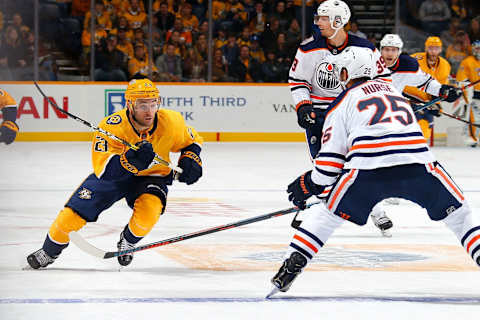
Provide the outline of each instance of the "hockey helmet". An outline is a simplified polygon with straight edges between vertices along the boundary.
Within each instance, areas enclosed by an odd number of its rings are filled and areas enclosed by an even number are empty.
[[[401,53],[403,46],[403,42],[398,34],[386,34],[382,39],[380,42],[380,49],[382,49],[384,47],[394,47],[399,49],[399,54]]]
[[[472,43],[471,48],[472,46],[472,55],[478,60],[480,60],[480,40],[476,40]]]
[[[338,0],[326,0],[320,4],[317,10],[317,13],[314,18],[314,22],[316,23],[320,16],[328,16],[331,26],[335,31],[334,35],[329,38],[333,38],[336,34],[343,26],[347,24],[351,16],[350,10],[348,6],[344,1]]]
[[[343,52],[338,55],[335,62],[334,71],[335,75],[339,80],[343,88],[345,89],[348,82],[353,79],[362,78],[366,77],[371,79],[375,74],[375,61],[373,51],[368,48],[362,47],[352,46],[346,48]],[[348,74],[346,79],[342,81],[340,76],[342,69],[346,69]]]
[[[427,38],[425,44],[425,48],[431,46],[435,46],[442,47],[442,42],[439,37],[435,36],[432,36]]]
[[[135,106],[136,99],[149,99],[154,98],[158,100],[159,98],[159,92],[155,85],[151,80],[147,79],[135,79],[130,81],[127,88],[125,92],[125,96],[126,102],[128,107],[132,107]]]

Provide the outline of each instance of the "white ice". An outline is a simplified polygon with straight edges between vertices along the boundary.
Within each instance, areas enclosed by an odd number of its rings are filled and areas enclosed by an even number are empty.
[[[298,278],[288,293],[280,293],[270,300],[263,299],[270,288],[270,279],[279,267],[293,232],[290,226],[292,214],[136,253],[132,264],[120,271],[116,259],[100,259],[87,255],[71,244],[53,264],[42,270],[23,270],[28,254],[40,248],[50,225],[72,192],[91,171],[89,143],[15,143],[8,146],[0,144],[0,319],[327,319],[480,319],[480,272],[454,236],[442,222],[432,222],[421,208],[407,201],[387,206],[387,213],[394,221],[393,238],[383,238],[371,222],[361,228],[348,222],[335,232],[318,256]],[[168,208],[153,230],[141,243],[145,244],[291,207],[286,197],[285,187],[300,174],[309,169],[309,160],[303,143],[207,143],[203,150],[204,176],[199,183],[189,186],[177,183],[170,189]],[[472,209],[480,215],[480,149],[435,147],[433,151],[464,191]],[[100,216],[98,222],[89,224],[80,233],[97,247],[110,251],[115,250],[120,232],[129,219],[132,210],[122,200]]]

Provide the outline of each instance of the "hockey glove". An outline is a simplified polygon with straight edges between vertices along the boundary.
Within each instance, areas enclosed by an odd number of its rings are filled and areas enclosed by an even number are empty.
[[[4,142],[6,145],[10,144],[15,140],[17,133],[19,129],[18,125],[15,122],[11,121],[3,121],[1,125],[0,126],[0,142]]]
[[[316,185],[311,179],[311,175],[312,171],[310,170],[299,177],[294,181],[288,185],[287,192],[289,194],[288,199],[293,202],[293,204],[302,210],[306,209],[306,200],[313,195],[318,195],[322,193],[326,186]]]
[[[202,175],[202,162],[200,156],[201,149],[197,144],[192,144],[182,150],[181,155],[179,159],[178,165],[183,171],[179,177],[179,181],[185,183],[189,185],[197,182]]]
[[[453,86],[447,85],[442,85],[439,91],[439,96],[441,97],[447,102],[451,103],[455,101],[462,96],[462,90]]]
[[[304,103],[300,105],[297,109],[297,119],[299,126],[305,129],[309,129],[313,128],[317,126],[322,126],[324,121],[323,117],[319,117],[319,116],[313,106],[309,101],[305,101]]]
[[[123,167],[128,171],[135,174],[149,167],[153,160],[155,156],[155,152],[153,151],[153,147],[151,143],[147,141],[141,141],[135,145],[139,147],[138,150],[130,149],[126,152],[120,157],[120,162]]]

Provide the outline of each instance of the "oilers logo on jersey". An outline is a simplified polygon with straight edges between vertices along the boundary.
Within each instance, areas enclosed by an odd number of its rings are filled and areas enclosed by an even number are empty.
[[[330,90],[337,89],[340,85],[340,83],[333,73],[334,68],[332,64],[328,62],[322,62],[317,66],[315,78],[318,86],[323,89]]]

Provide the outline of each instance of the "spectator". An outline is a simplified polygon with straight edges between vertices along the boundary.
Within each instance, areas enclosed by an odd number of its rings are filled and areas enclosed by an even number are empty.
[[[217,37],[214,40],[214,46],[217,50],[217,48],[222,48],[223,46],[223,45],[227,44],[227,40],[226,33],[225,29],[221,29],[223,28],[219,29],[217,33]]]
[[[240,49],[237,44],[235,35],[232,33],[230,33],[227,39],[227,44],[226,44],[221,48],[224,56],[226,59],[229,66],[235,61],[236,61],[240,53]]]
[[[293,17],[290,13],[292,12],[286,12],[286,5],[285,1],[281,0],[276,3],[276,4],[274,12],[268,17],[271,19],[277,19],[279,22],[280,26],[280,30],[285,31],[286,31],[290,24]]]
[[[199,35],[202,34],[206,35],[208,37],[209,28],[208,21],[206,20],[202,22],[199,27],[197,32],[194,32],[193,37],[197,39],[198,39]]]
[[[145,45],[142,43],[136,43],[134,47],[134,57],[128,62],[129,79],[140,79],[148,77],[149,73],[149,67],[153,68],[152,69],[152,77],[156,82],[158,79],[158,70],[154,64],[150,62],[145,51]]]
[[[351,34],[357,36],[361,38],[367,39],[367,38],[366,34],[359,30],[358,27],[358,23],[355,21],[351,21],[350,24],[350,29],[348,32],[348,34]]]
[[[262,48],[267,51],[270,50],[274,50],[275,45],[278,34],[280,31],[280,24],[278,20],[276,19],[272,19],[268,25],[267,23],[267,26],[265,30],[262,34],[261,39]]]
[[[228,67],[227,62],[220,48],[216,48],[214,52],[212,70],[212,81],[215,82],[224,82],[229,81],[228,72]]]
[[[41,41],[38,44],[39,68],[39,76],[40,80],[51,81],[56,81],[57,79],[56,69],[57,69],[56,65],[54,61]],[[27,66],[31,67],[30,73],[26,76],[30,76],[30,78],[24,80],[30,80],[33,76],[33,70],[34,54],[35,46],[34,48],[35,39],[33,31],[29,31],[26,35],[26,37],[24,41],[25,45],[26,53],[25,58]]]
[[[251,17],[249,21],[249,25],[251,30],[256,34],[260,34],[264,32],[266,27],[266,20],[267,22],[266,16],[263,12],[263,6],[262,2],[257,2],[255,5],[255,11]]]
[[[3,29],[4,23],[4,16],[1,10],[0,13],[0,33]]]
[[[147,20],[147,16],[145,12],[141,8],[139,2],[139,0],[130,0],[128,8],[125,12],[124,15],[128,22],[131,29],[134,29],[141,28],[146,25]],[[143,6],[143,1],[142,4]]]
[[[25,59],[26,53],[26,49],[20,37],[18,29],[12,26],[7,26],[5,33],[5,40],[3,46],[2,46],[6,53],[8,60],[8,65],[10,69],[15,77],[16,69],[20,69],[26,67],[27,63]]]
[[[262,79],[261,67],[258,61],[252,58],[249,53],[249,46],[242,46],[240,49],[240,54],[237,60],[233,62],[229,69],[230,76],[241,82],[260,82]]]
[[[473,42],[477,40],[480,40],[480,16],[476,16],[478,17],[473,18],[470,22],[468,30],[468,33],[470,41]]]
[[[192,33],[184,28],[182,19],[177,17],[174,22],[174,24],[173,28],[168,31],[166,35],[166,39],[164,39],[168,42],[171,36],[173,31],[178,31],[180,35],[180,38],[183,38],[184,43],[189,47],[192,43]]]
[[[172,82],[177,82],[181,80],[182,74],[182,60],[180,56],[175,54],[176,46],[172,43],[166,43],[166,52],[158,57],[155,62],[159,75],[159,81]]]
[[[95,81],[127,81],[127,56],[121,51],[117,49],[117,37],[114,35],[110,35],[106,41],[102,40],[95,53],[95,72],[94,77]]]
[[[198,31],[199,23],[198,18],[194,15],[192,13],[192,5],[189,3],[185,3],[181,8],[180,13],[176,16],[182,19],[183,25],[185,30],[188,31],[193,32]]]
[[[428,33],[438,35],[444,30],[448,28],[448,21],[451,17],[451,13],[449,8],[444,0],[426,0],[420,5],[419,12],[419,17],[422,22],[422,26],[424,30]]]
[[[198,82],[206,82],[206,62],[197,51],[195,48],[190,48],[187,50],[187,54],[183,62],[183,76],[185,81]]]
[[[237,44],[240,48],[243,45],[250,46],[251,45],[250,38],[251,40],[250,31],[249,27],[244,27],[242,32],[240,36],[237,40]]]
[[[297,20],[293,18],[288,29],[286,33],[287,39],[287,46],[293,50],[295,50],[301,42],[301,31],[300,26]]]
[[[251,57],[252,57],[261,63],[265,62],[266,58],[265,57],[264,52],[260,45],[259,37],[257,35],[253,35],[251,38],[250,53]]]
[[[80,22],[82,24],[86,13],[90,10],[90,0],[72,0],[72,4],[71,13],[72,17],[77,18]]]
[[[466,57],[470,55],[471,49],[470,42],[467,34],[463,30],[459,30],[456,35],[454,43],[448,46],[445,56],[451,66],[451,72],[455,74],[457,71],[460,64]]]
[[[205,61],[209,60],[208,59],[208,45],[207,38],[206,34],[200,34],[194,46],[195,51],[198,56]]]
[[[442,32],[440,36],[441,39],[443,44],[447,47],[455,41],[455,36],[460,29],[460,19],[457,17],[452,17],[452,18],[449,24],[449,29]]]
[[[106,31],[108,31],[112,29],[112,23],[110,18],[110,14],[105,10],[104,2],[101,0],[96,0],[95,3],[95,23],[97,24],[101,24],[105,26]],[[90,21],[90,17],[91,15],[89,10],[85,15],[84,24],[84,29],[88,28]]]
[[[179,32],[177,31],[173,31],[170,38],[167,42],[167,44],[170,43],[174,44],[176,49],[175,50],[175,54],[179,55],[182,59],[185,57],[187,51],[187,47],[185,43],[185,38],[181,37]],[[164,45],[163,52],[164,54],[166,51],[166,45]]]
[[[134,50],[133,46],[131,42],[127,37],[127,29],[125,28],[118,28],[117,43],[117,44],[116,48],[125,54],[127,57],[129,59],[134,57]]]
[[[290,63],[294,55],[294,52],[291,52],[289,47],[287,45],[286,40],[286,36],[284,32],[279,32],[276,39],[275,44],[273,47],[273,51],[277,53],[276,54],[277,58],[280,58],[284,60],[288,60]]]
[[[274,51],[268,51],[266,55],[266,60],[262,65],[263,81],[273,83],[277,82],[281,82],[282,78],[281,77],[281,69],[277,62],[276,55]]]
[[[169,12],[168,11],[168,6],[167,2],[163,1],[162,1],[159,7],[159,8],[158,12],[154,15],[157,17],[157,26],[164,34],[173,27],[173,26],[175,19],[175,15]]]
[[[83,29],[82,36],[82,40],[81,38],[84,53],[87,54],[91,51],[90,50],[91,40],[90,27]],[[95,45],[99,45],[101,40],[106,38],[107,34],[105,30],[103,25],[99,24],[95,24],[95,32],[94,41]]]
[[[21,37],[22,39],[26,38],[27,33],[30,31],[30,28],[22,23],[23,22],[22,17],[20,14],[21,13],[15,13],[12,17],[12,25],[20,31]]]
[[[112,29],[109,34],[113,34],[118,36],[118,30],[120,29],[124,29],[126,33],[125,36],[126,37],[128,41],[132,41],[134,37],[134,33],[132,29],[130,27],[128,21],[125,16],[122,15],[117,18],[116,28]]]

